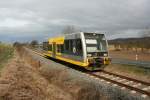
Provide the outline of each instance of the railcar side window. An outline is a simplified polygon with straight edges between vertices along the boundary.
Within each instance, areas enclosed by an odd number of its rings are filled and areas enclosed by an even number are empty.
[[[61,51],[61,45],[59,44],[57,44],[57,52],[60,53]]]
[[[69,40],[65,40],[65,50],[68,51],[69,49]]]
[[[43,42],[43,50],[46,50],[47,52],[48,48],[48,42]]]
[[[65,53],[66,53],[70,54],[71,52],[71,44],[70,40],[65,40]]]
[[[64,53],[64,45],[63,44],[59,46],[61,46],[61,53]]]
[[[80,56],[84,55],[83,54],[82,46],[81,39],[71,39],[69,40],[65,40],[65,53],[68,54]]]
[[[50,43],[48,46],[48,51],[52,51],[52,45]]]
[[[81,39],[76,39],[76,53],[78,56],[82,56],[83,55],[82,44]]]
[[[69,40],[69,49],[70,53],[73,53],[73,40]]]

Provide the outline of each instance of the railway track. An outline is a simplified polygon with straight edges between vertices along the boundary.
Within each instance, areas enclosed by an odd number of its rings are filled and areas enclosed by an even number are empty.
[[[113,84],[113,86],[120,86],[122,90],[123,89],[128,89],[132,92],[131,93],[135,94],[137,93],[142,94],[140,95],[144,98],[149,97],[150,99],[150,83],[135,79],[131,78],[126,76],[120,75],[113,73],[102,70],[101,71],[91,72],[85,72],[85,74],[89,75],[98,79],[102,81],[104,81],[105,79],[106,83],[111,84]],[[44,57],[45,56],[37,51],[33,50],[31,50],[35,53],[39,55]]]
[[[142,94],[140,95],[145,98],[146,97],[150,97],[150,83],[139,80],[134,79],[132,78],[128,78],[130,77],[120,75],[113,73],[102,70],[103,71],[97,72],[89,72],[85,73],[87,74],[101,80],[101,81],[105,81],[104,80],[109,84],[111,83],[115,86],[117,86],[117,85],[121,87],[121,89],[128,89],[132,92],[131,93],[135,94],[136,93]]]

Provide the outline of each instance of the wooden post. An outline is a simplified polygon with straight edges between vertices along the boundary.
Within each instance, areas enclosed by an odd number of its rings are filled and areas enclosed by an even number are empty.
[[[138,59],[138,55],[136,53],[136,62]]]

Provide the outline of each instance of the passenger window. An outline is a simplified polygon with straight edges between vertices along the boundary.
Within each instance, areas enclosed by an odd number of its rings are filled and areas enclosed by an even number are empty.
[[[59,43],[57,46],[57,52],[60,53],[61,51],[61,45]]]
[[[73,53],[73,40],[69,40],[69,49],[70,53]]]
[[[65,50],[68,51],[69,49],[69,40],[65,40]]]
[[[59,46],[61,46],[61,53],[64,53],[64,45],[63,44]]]
[[[82,46],[81,39],[77,39],[76,42],[76,47],[77,55],[78,55],[82,56],[83,54]]]
[[[49,46],[48,42],[43,42],[43,50],[49,51],[48,50],[48,44]]]
[[[52,45],[50,43],[48,46],[48,51],[52,51]]]
[[[82,44],[81,39],[73,39],[71,40],[65,40],[65,53],[68,54],[73,55],[82,56],[83,55]]]

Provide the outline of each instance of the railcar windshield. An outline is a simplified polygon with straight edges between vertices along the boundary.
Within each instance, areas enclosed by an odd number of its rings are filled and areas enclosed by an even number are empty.
[[[107,44],[106,39],[104,34],[90,33],[85,33],[85,38],[87,50],[88,53],[97,52],[107,52]]]

